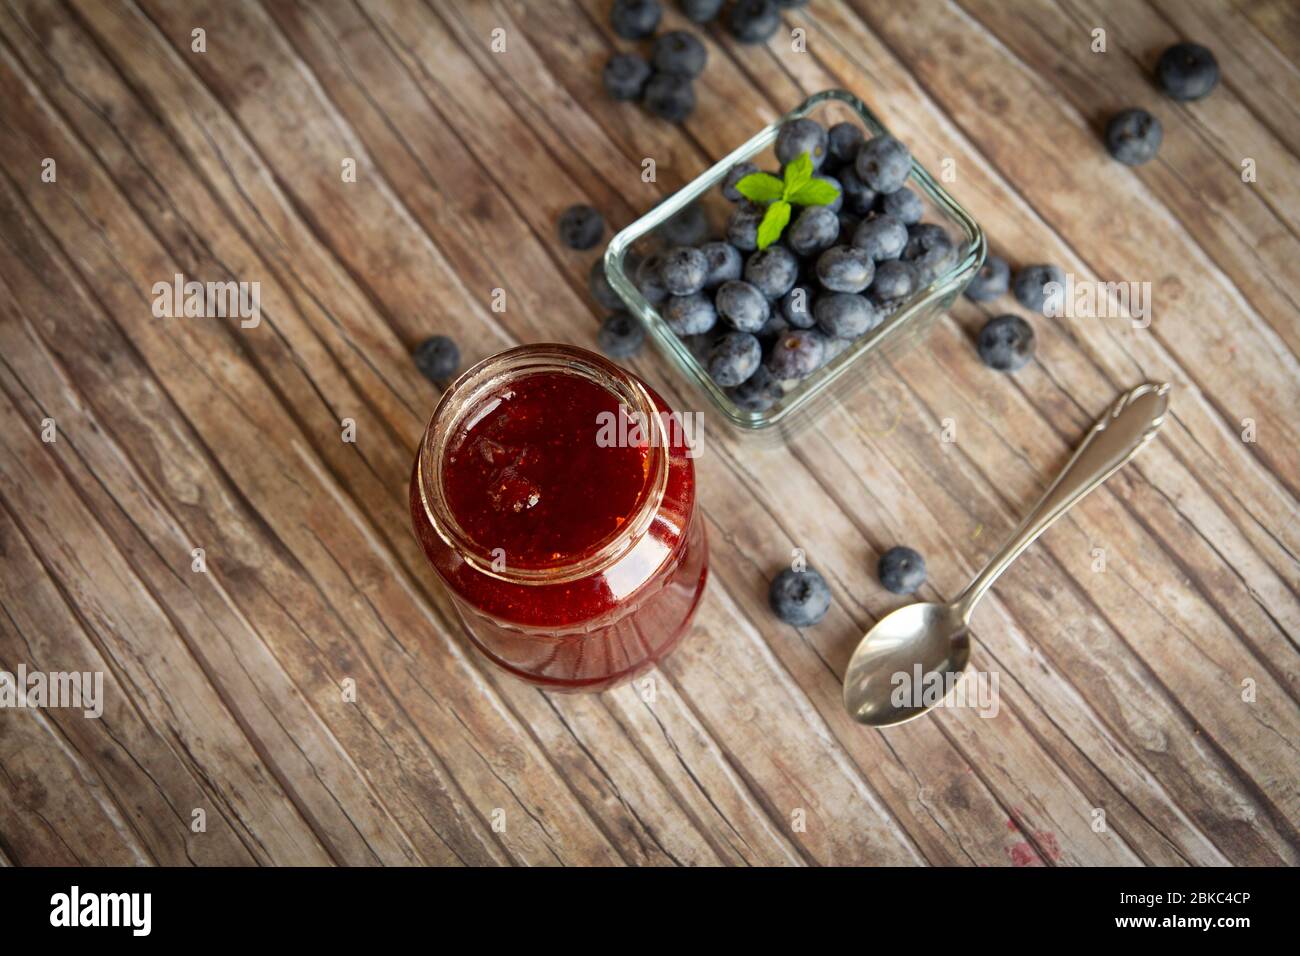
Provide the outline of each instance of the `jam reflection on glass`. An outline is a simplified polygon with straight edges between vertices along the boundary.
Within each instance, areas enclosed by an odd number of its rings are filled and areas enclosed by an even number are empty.
[[[681,427],[673,427],[667,404],[635,376],[593,353],[563,345],[534,345],[507,350],[470,369],[443,395],[421,444],[409,492],[413,523],[423,549],[452,595],[470,639],[493,661],[516,676],[553,690],[601,691],[643,672],[672,650],[687,630],[707,578],[707,549],[702,522],[695,507],[695,473]]]

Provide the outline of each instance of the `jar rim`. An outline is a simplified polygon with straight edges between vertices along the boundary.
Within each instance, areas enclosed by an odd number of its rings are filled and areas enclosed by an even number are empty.
[[[637,378],[599,354],[578,347],[557,343],[519,345],[496,353],[468,369],[444,390],[421,440],[416,465],[420,502],[431,527],[444,543],[481,574],[514,584],[558,584],[597,574],[616,562],[648,531],[662,503],[668,481],[668,434],[651,394]],[[502,564],[464,531],[450,508],[443,485],[441,463],[449,441],[458,434],[468,415],[479,407],[482,399],[511,381],[542,372],[576,373],[605,387],[649,429],[650,468],[632,516],[579,558],[523,567]]]

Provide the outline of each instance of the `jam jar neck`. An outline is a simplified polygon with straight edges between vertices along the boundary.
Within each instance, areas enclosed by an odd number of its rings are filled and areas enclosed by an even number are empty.
[[[421,503],[430,525],[446,545],[479,573],[515,584],[550,585],[580,579],[602,572],[626,554],[649,530],[663,502],[669,474],[669,434],[655,402],[639,379],[596,353],[568,345],[548,343],[518,346],[495,354],[472,367],[451,384],[438,403],[421,442],[416,464]],[[613,393],[621,405],[644,428],[649,457],[646,480],[633,512],[618,530],[579,557],[546,565],[520,568],[505,566],[466,534],[448,505],[441,466],[450,442],[482,412],[485,401],[513,381],[542,372],[584,377]]]

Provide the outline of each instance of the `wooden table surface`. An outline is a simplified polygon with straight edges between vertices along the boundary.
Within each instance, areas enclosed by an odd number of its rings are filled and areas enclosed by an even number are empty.
[[[607,29],[607,2],[8,0],[0,17],[0,670],[104,672],[103,716],[56,708],[0,710],[0,862],[15,864],[1295,864],[1299,858],[1300,547],[1300,16],[1288,0],[887,3],[813,0],[765,47],[743,47],[712,26],[697,112],[679,129],[602,94],[599,67],[620,41]],[[560,248],[554,222],[568,204],[590,200],[620,227],[810,93],[834,86],[857,92],[935,169],[953,160],[953,191],[1011,262],[1055,261],[1080,280],[1151,282],[1152,324],[1139,329],[1127,318],[1036,319],[1037,358],[1013,377],[980,365],[970,336],[991,313],[962,300],[923,343],[790,445],[758,454],[707,423],[698,469],[713,574],[692,635],[649,681],[598,696],[549,696],[498,674],[469,648],[410,530],[404,495],[415,446],[439,393],[413,369],[410,348],[434,331],[455,336],[469,364],[513,343],[558,340],[591,346],[599,315],[584,288],[592,254]],[[840,705],[840,676],[861,633],[902,600],[881,589],[873,568],[882,549],[907,542],[928,559],[928,597],[952,597],[994,551],[1116,393],[1145,379],[1174,382],[1171,414],[1153,445],[1028,550],[976,612],[973,666],[1001,680],[997,717],[951,708],[883,733],[854,725]],[[154,284],[178,273],[200,281],[260,281],[262,322],[153,316]],[[829,579],[836,601],[821,625],[801,631],[779,623],[766,607],[766,582],[798,546]],[[1183,105],[1161,96],[1148,78],[1159,50],[1184,37],[1213,47],[1224,79],[1208,99]],[[1113,163],[1099,146],[1098,124],[1129,104],[1153,109],[1166,130],[1159,159],[1137,170]],[[683,410],[703,405],[649,350],[631,364]],[[656,159],[657,183],[641,181],[642,158]],[[806,30],[806,52],[791,50],[792,28]]]

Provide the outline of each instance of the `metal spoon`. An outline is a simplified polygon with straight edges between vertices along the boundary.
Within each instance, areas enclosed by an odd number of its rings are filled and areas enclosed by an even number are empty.
[[[844,705],[857,722],[874,726],[889,726],[915,718],[930,709],[909,695],[895,695],[902,674],[911,678],[918,662],[924,674],[938,674],[950,680],[966,669],[970,653],[969,624],[972,610],[994,581],[1036,538],[1073,505],[1125,464],[1152,438],[1164,419],[1171,385],[1146,383],[1119,397],[1110,410],[1097,421],[1060,474],[1001,551],[996,554],[965,591],[949,604],[923,602],[905,606],[885,616],[866,634],[853,654],[845,675],[843,694]]]

